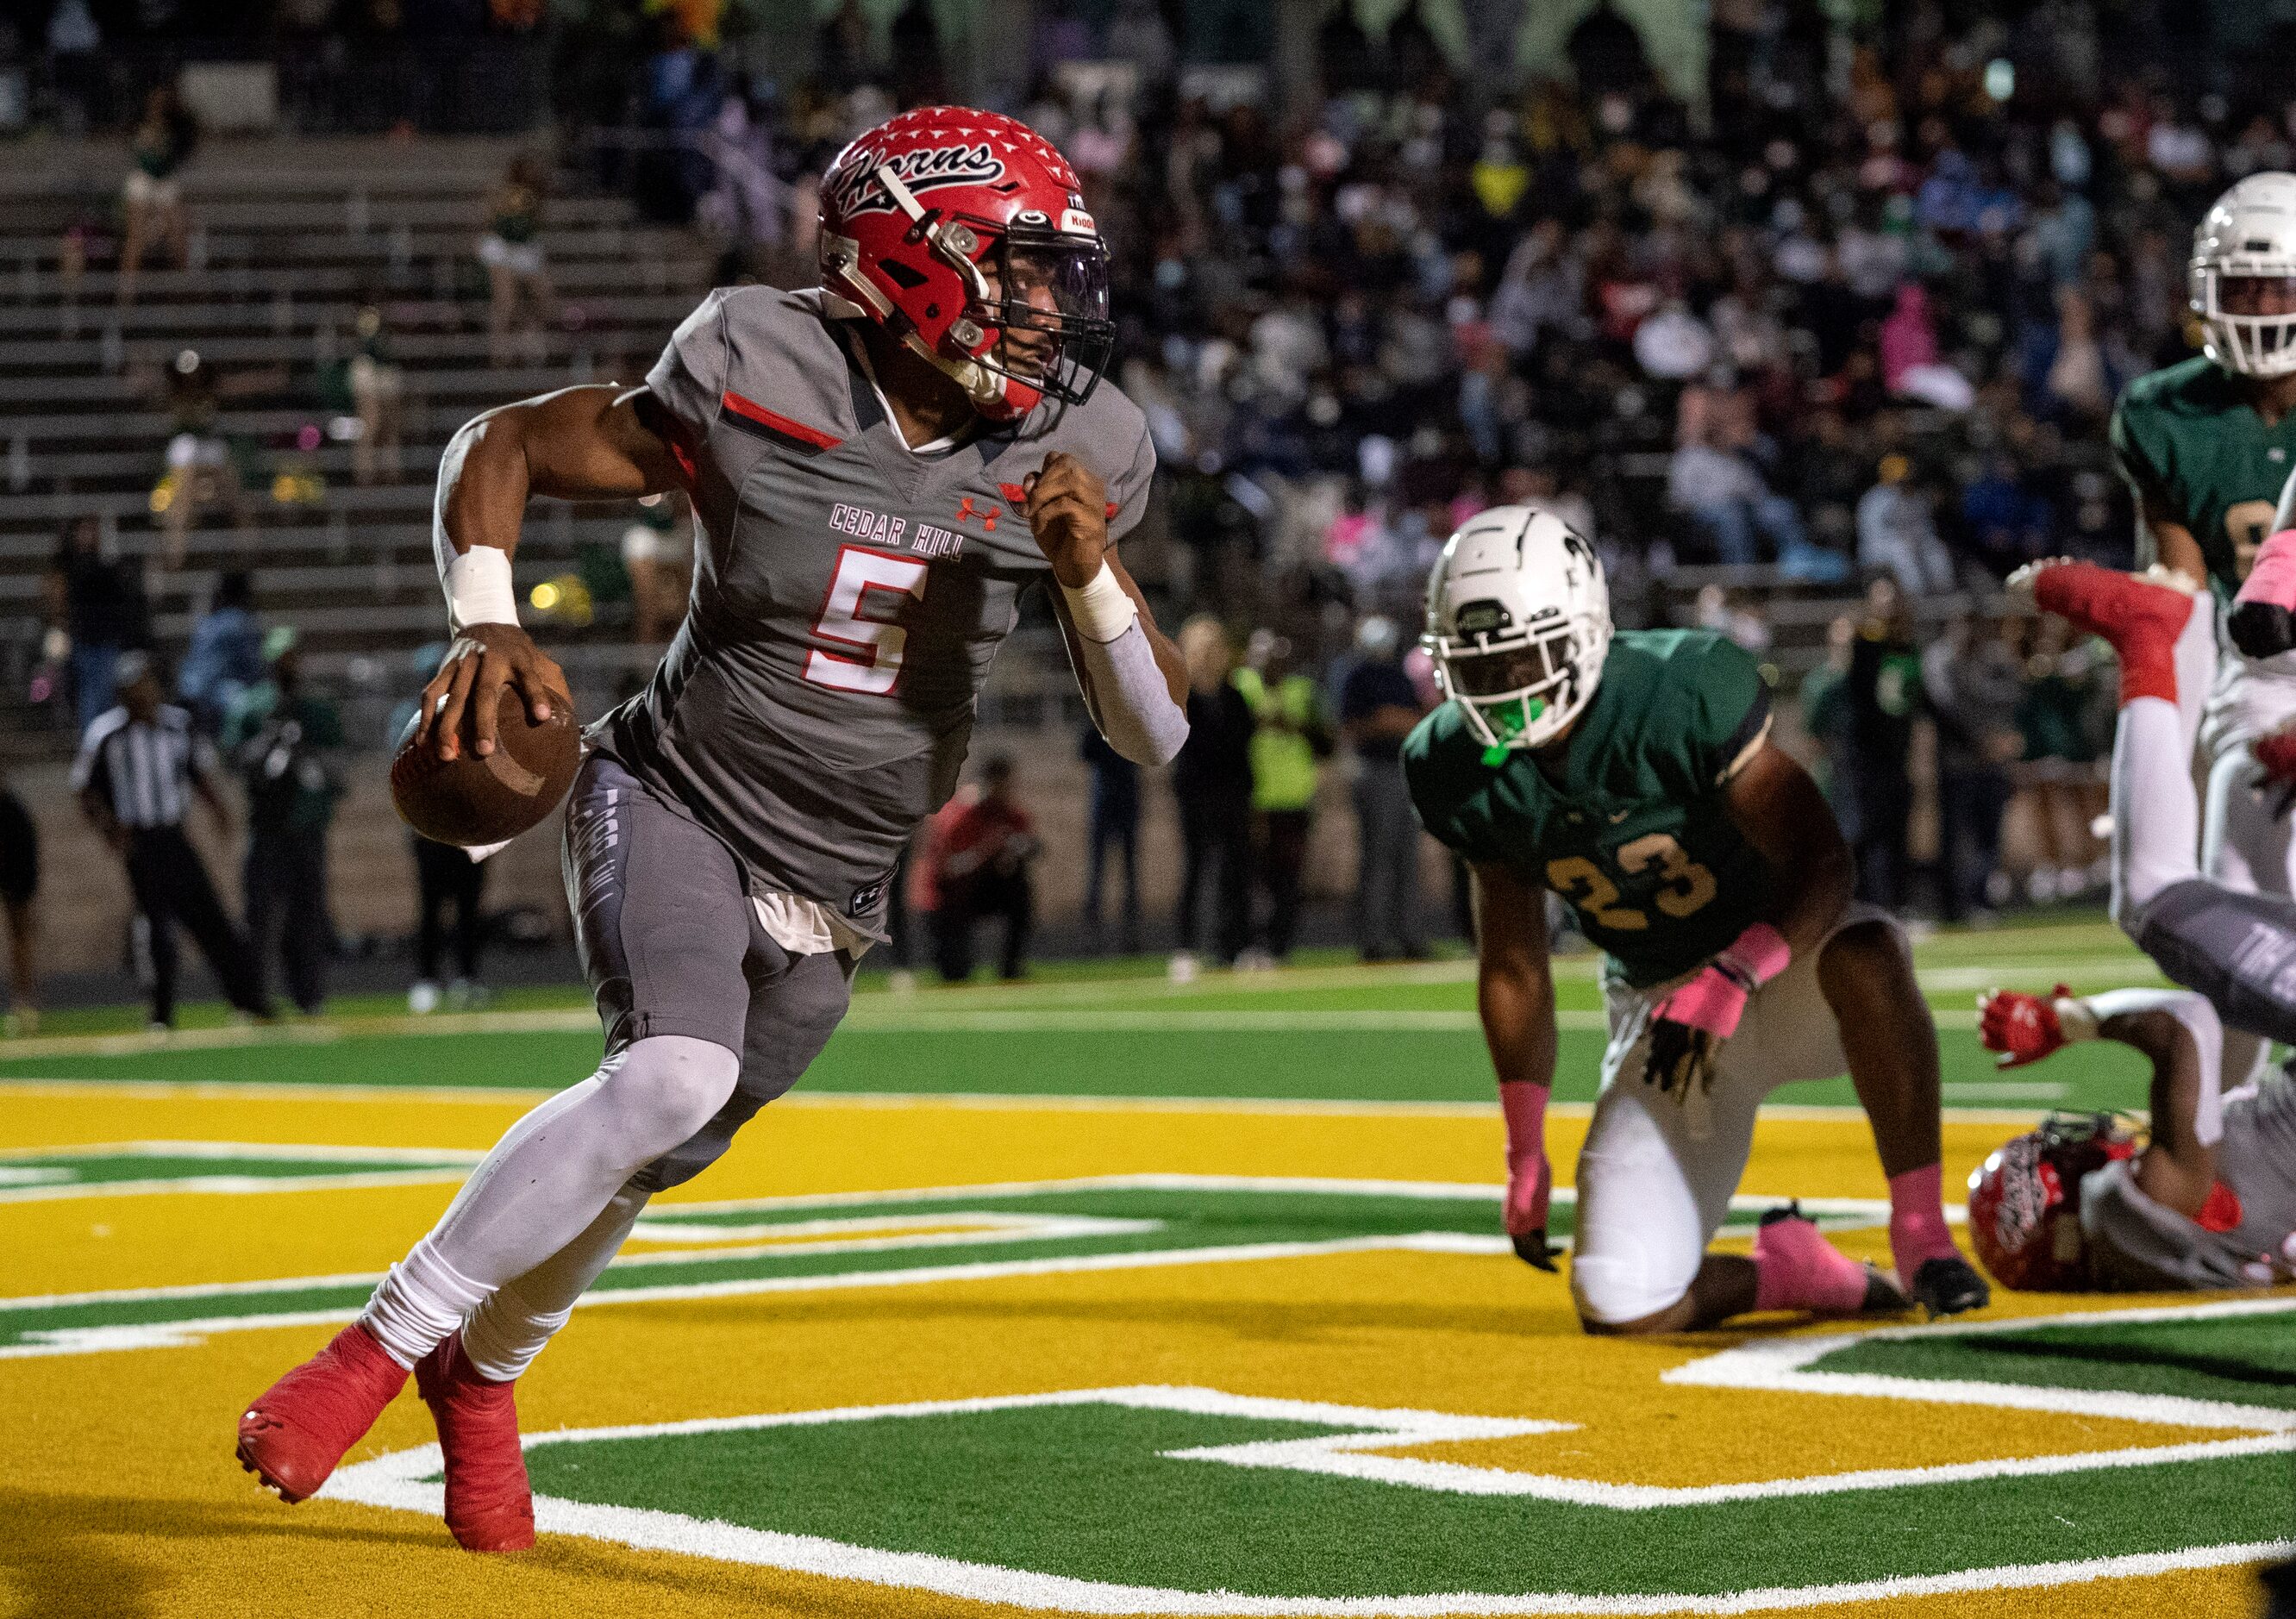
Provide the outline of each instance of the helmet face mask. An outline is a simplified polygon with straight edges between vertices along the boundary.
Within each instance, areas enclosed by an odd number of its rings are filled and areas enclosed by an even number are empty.
[[[1070,168],[1049,144],[1016,119],[970,108],[926,108],[899,115],[857,138],[832,161],[821,190],[821,284],[843,307],[880,325],[955,380],[982,413],[1001,421],[1022,416],[1046,398],[1077,405],[1088,398],[1108,364],[1112,344],[1107,252]]]
[[[2189,307],[2202,326],[2206,356],[2230,372],[2254,377],[2272,377],[2296,372],[2296,176],[2269,172],[2246,177],[2220,196],[2196,229],[2188,273]]]
[[[1542,747],[1562,734],[1593,699],[1611,635],[1606,586],[1592,548],[1551,513],[1530,507],[1500,507],[1479,514],[1452,536],[1429,581],[1425,648],[1433,659],[1437,683],[1445,696],[1457,702],[1470,732],[1493,751]]]

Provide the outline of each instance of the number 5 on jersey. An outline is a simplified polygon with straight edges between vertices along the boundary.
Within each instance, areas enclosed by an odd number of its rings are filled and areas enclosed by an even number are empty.
[[[816,637],[860,649],[866,656],[849,657],[816,648],[808,651],[804,672],[807,681],[841,691],[886,696],[896,690],[906,647],[906,631],[892,620],[901,594],[922,600],[928,573],[926,561],[851,546],[841,547],[824,606],[812,626]],[[872,592],[897,598],[893,601],[872,604]]]

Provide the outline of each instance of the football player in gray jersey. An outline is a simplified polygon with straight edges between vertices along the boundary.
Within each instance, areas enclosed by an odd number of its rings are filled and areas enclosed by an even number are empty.
[[[2152,1064],[2148,1127],[2141,1138],[2112,1116],[2056,1116],[1990,1155],[1973,1178],[1969,1206],[1972,1244],[1995,1278],[2020,1290],[2179,1290],[2263,1286],[2296,1279],[2296,1080],[2275,1069],[2228,1093],[2221,1092],[2225,1027],[2204,996],[2183,989],[2127,989],[2074,998],[2061,986],[2049,996],[1997,991],[1981,999],[1980,1036],[2007,1068],[2036,1061],[2076,1041],[2103,1038],[2142,1051]]]
[[[534,1537],[512,1386],[626,1238],[648,1197],[706,1168],[757,1109],[794,1084],[844,1015],[855,959],[882,935],[890,879],[908,834],[955,787],[982,679],[1029,585],[1046,579],[1086,703],[1111,745],[1139,764],[1168,763],[1185,739],[1185,670],[1113,549],[1144,514],[1155,460],[1140,410],[1101,378],[1109,353],[1107,254],[1068,163],[1025,125],[990,112],[938,107],[904,113],[858,139],[833,161],[822,186],[821,287],[798,294],[753,287],[714,292],[678,329],[642,388],[578,387],[481,415],[451,441],[441,464],[435,530],[455,642],[424,698],[423,745],[492,755],[500,693],[513,687],[537,720],[570,700],[561,669],[517,625],[509,561],[530,495],[596,500],[687,489],[705,530],[686,620],[648,688],[592,727],[567,811],[563,861],[578,942],[607,1038],[603,1067],[515,1124],[350,1326],[248,1407],[238,1424],[241,1462],[287,1500],[314,1492],[413,1372],[442,1442],[447,1526],[471,1549],[516,1549]]]

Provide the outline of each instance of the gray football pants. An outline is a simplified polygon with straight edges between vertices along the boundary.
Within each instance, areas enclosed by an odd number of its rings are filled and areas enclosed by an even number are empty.
[[[766,934],[738,863],[723,842],[666,805],[611,757],[594,755],[577,777],[568,809],[562,863],[578,945],[605,1032],[609,1055],[649,1036],[682,1035],[721,1045],[741,1057],[740,1077],[731,1098],[702,1130],[639,1172],[632,1187],[650,1194],[690,1180],[723,1154],[741,1125],[792,1086],[823,1048],[848,1010],[853,960],[844,952],[794,956]]]

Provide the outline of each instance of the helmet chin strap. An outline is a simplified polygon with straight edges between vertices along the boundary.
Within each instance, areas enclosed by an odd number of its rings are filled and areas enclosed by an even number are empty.
[[[970,357],[954,358],[924,339],[913,327],[901,335],[904,345],[954,380],[981,414],[1004,421],[1026,414],[1040,400],[1042,393]],[[889,163],[880,161],[871,175],[934,251],[955,267],[975,304],[985,308],[990,302],[988,282],[970,254],[978,242],[969,228],[935,217],[924,208]],[[969,320],[957,323],[960,329],[969,326]]]

